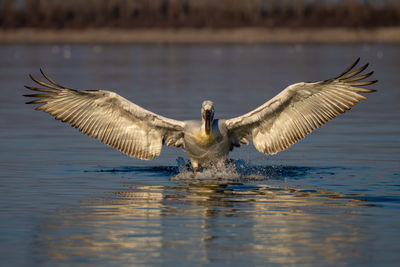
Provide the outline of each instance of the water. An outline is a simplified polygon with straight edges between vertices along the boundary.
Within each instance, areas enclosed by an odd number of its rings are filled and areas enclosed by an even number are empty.
[[[201,45],[171,46],[113,45],[108,46],[76,45],[55,46],[51,45],[2,45],[0,49],[0,132],[1,142],[0,165],[0,261],[4,266],[55,265],[192,265],[215,265],[227,263],[235,265],[312,265],[327,266],[350,265],[396,265],[400,259],[400,89],[400,47],[388,45],[242,45]],[[200,118],[200,105],[205,98],[215,101],[217,118],[227,118],[237,116],[260,105],[293,82],[326,79],[338,74],[358,56],[370,64],[379,82],[373,87],[377,92],[348,112],[314,132],[286,151],[274,156],[266,156],[257,152],[252,145],[235,150],[231,155],[236,165],[218,172],[208,171],[193,179],[189,172],[179,169],[176,159],[187,156],[176,148],[165,148],[159,158],[149,161],[131,159],[41,112],[33,111],[33,106],[25,105],[23,85],[32,83],[26,74],[31,73],[38,76],[40,66],[60,84],[79,89],[111,89],[141,106],[168,117],[182,120]]]

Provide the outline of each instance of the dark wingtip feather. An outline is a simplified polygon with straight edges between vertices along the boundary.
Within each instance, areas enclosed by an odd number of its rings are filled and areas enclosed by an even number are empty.
[[[368,73],[360,76],[356,76],[345,79],[344,81],[348,83],[357,81],[365,79],[371,76],[374,72],[375,71],[372,71]]]
[[[42,69],[41,67],[40,70],[40,71],[43,77],[49,82],[54,85],[63,89],[65,89],[67,88],[57,83],[47,75],[46,75]]]
[[[51,95],[55,95],[53,94],[26,94],[22,96],[29,97],[49,97]]]
[[[36,104],[41,103],[43,102],[38,102],[38,100],[34,100],[30,101],[24,103],[26,104]]]
[[[39,80],[30,74],[29,73],[29,77],[35,82],[40,85],[48,88],[53,89],[58,91],[63,89],[65,89],[57,85],[56,86],[48,84]]]
[[[43,92],[54,93],[58,92],[56,90],[48,89],[41,88],[37,88],[29,86],[24,85],[24,87],[30,90],[34,91]]]
[[[360,57],[358,57],[356,61],[342,72],[342,73],[332,79],[337,79],[341,77],[347,73],[351,70],[359,63],[360,59]]]
[[[348,83],[349,85],[354,86],[365,86],[373,84],[377,82],[377,80],[372,80],[374,81],[366,81],[356,82]]]
[[[366,69],[369,65],[369,63],[366,64],[360,68],[352,72],[348,73],[345,75],[339,78],[340,81],[348,81],[346,80],[351,79]]]

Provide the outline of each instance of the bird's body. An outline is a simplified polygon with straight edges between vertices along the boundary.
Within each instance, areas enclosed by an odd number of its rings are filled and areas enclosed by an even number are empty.
[[[212,166],[219,167],[224,164],[230,151],[234,148],[252,141],[256,149],[265,154],[274,154],[286,149],[326,122],[349,109],[362,99],[367,99],[358,92],[368,93],[376,91],[359,87],[369,85],[377,81],[360,81],[370,76],[374,72],[356,76],[368,67],[368,63],[356,71],[350,72],[360,59],[335,78],[317,82],[302,82],[291,85],[269,101],[250,112],[241,116],[226,120],[214,119],[214,104],[210,101],[203,101],[201,112],[202,120],[179,121],[163,117],[142,108],[113,92],[102,90],[88,90],[80,91],[64,87],[56,83],[42,72],[43,76],[50,83],[45,83],[30,76],[35,82],[45,87],[41,88],[26,86],[30,90],[42,92],[46,94],[34,94],[25,96],[38,98],[28,104],[43,104],[35,109],[47,112],[63,122],[67,122],[82,132],[111,146],[132,157],[149,160],[160,155],[163,144],[170,146],[182,147],[187,153],[195,172],[201,167],[207,167]]]
[[[229,153],[232,148],[232,145],[225,124],[225,120],[214,119],[212,123],[211,133],[208,137],[205,131],[202,121],[185,121],[186,125],[184,131],[184,144],[185,150],[189,157],[193,167],[195,170],[199,166],[208,166],[212,165],[216,167],[222,166],[225,162]]]

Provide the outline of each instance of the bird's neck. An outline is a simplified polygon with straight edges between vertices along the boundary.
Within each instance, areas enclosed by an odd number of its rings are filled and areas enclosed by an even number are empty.
[[[213,143],[214,139],[212,132],[211,130],[210,135],[208,135],[206,134],[205,125],[205,120],[202,120],[202,123],[200,129],[194,132],[193,135],[197,143],[203,146],[207,146]]]
[[[205,127],[206,122],[205,119],[202,119],[202,121],[201,128],[200,128],[202,133],[206,134]]]

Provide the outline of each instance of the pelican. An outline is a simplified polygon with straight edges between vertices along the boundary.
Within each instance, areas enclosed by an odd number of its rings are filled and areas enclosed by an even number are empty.
[[[224,120],[214,118],[214,102],[207,100],[202,103],[200,120],[179,121],[161,116],[145,109],[135,104],[113,92],[102,90],[76,90],[67,88],[55,82],[40,69],[41,73],[47,82],[41,81],[29,75],[32,80],[42,87],[24,86],[28,89],[40,92],[39,94],[29,94],[24,96],[36,98],[26,104],[41,104],[35,110],[43,110],[62,122],[66,122],[88,136],[95,138],[131,157],[145,160],[149,160],[159,156],[163,145],[180,147],[187,153],[195,173],[201,168],[206,168],[212,166],[219,167],[225,164],[229,152],[235,147],[248,144],[250,140],[258,151],[265,154],[275,154],[286,149],[323,124],[349,109],[361,100],[368,99],[359,93],[370,93],[376,91],[359,87],[370,85],[378,81],[364,81],[374,73],[360,74],[368,67],[368,63],[357,70],[352,71],[361,58],[359,58],[340,75],[327,80],[312,82],[303,82],[292,84],[261,106],[239,117]]]

